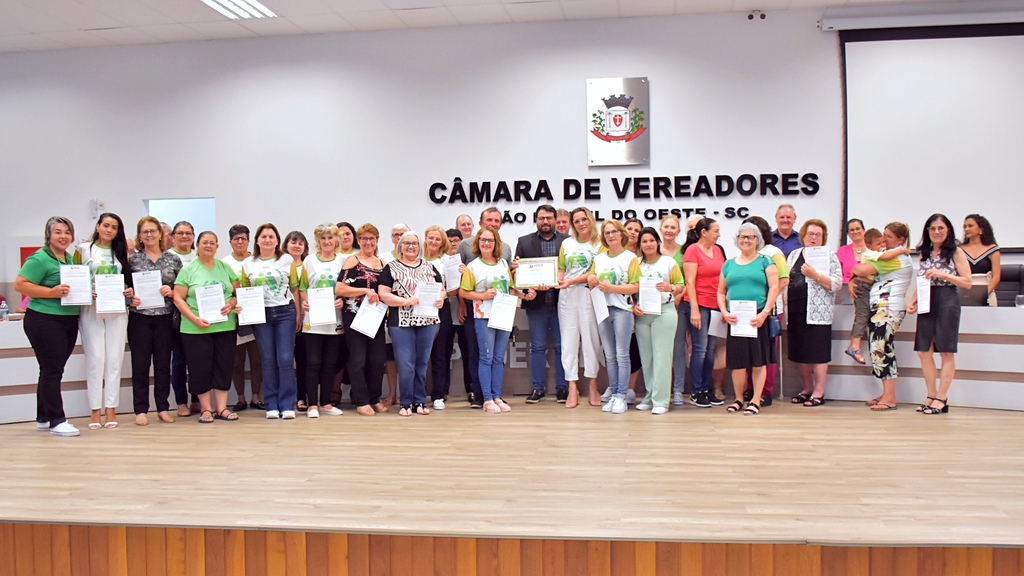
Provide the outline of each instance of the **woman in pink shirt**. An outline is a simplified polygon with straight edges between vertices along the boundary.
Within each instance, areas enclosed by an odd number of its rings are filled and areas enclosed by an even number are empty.
[[[683,268],[686,290],[682,304],[685,316],[689,318],[692,351],[690,359],[691,391],[691,404],[700,407],[709,407],[723,403],[709,392],[714,361],[714,340],[709,337],[708,333],[712,310],[718,310],[717,294],[721,270],[726,260],[724,251],[716,245],[720,235],[719,224],[711,218],[702,218],[689,233],[683,251]]]

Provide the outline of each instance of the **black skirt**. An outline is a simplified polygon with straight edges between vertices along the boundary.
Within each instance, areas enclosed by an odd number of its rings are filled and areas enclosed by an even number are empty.
[[[931,293],[930,312],[926,314],[918,314],[914,350],[920,352],[928,352],[934,342],[934,352],[947,353],[957,353],[961,307],[957,288],[952,286],[931,286]]]
[[[788,311],[788,327],[786,332],[787,342],[787,354],[789,361],[806,364],[826,364],[831,362],[831,325],[809,325],[806,320],[806,299],[794,298],[791,292]]]
[[[727,353],[726,360],[727,368],[732,370],[764,366],[778,362],[777,355],[768,331],[768,321],[767,318],[758,331],[757,338],[735,337],[730,334],[727,338]]]

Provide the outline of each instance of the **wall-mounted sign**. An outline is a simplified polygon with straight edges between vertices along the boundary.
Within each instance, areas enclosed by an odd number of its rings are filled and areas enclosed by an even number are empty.
[[[650,142],[648,130],[649,88],[647,77],[633,78],[615,78],[591,79],[587,81],[588,141],[588,160],[590,166],[646,165],[649,160]]]

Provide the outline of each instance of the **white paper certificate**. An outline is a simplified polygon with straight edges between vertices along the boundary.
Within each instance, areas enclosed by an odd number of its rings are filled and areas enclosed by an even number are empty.
[[[657,284],[663,280],[659,279],[654,279],[640,278],[639,283],[638,305],[645,315],[660,315],[662,306],[662,296],[664,294],[657,289]]]
[[[544,257],[540,258],[533,258],[519,259],[516,274],[516,281],[515,285],[517,289],[533,288],[541,286],[555,286],[558,284],[557,277],[557,258],[553,257]]]
[[[201,318],[206,320],[212,324],[227,321],[228,317],[220,312],[226,304],[223,285],[219,284],[213,284],[211,285],[199,286],[195,287],[195,295],[197,303],[198,315]]]
[[[599,324],[609,317],[607,301],[604,294],[598,286],[590,290],[592,304],[597,324]]]
[[[736,324],[730,325],[730,334],[735,337],[741,337],[756,338],[758,329],[751,324],[758,312],[755,301],[739,300],[729,301],[729,309],[736,317]]]
[[[61,305],[92,305],[92,288],[90,280],[90,273],[89,266],[85,265],[60,265],[60,283],[65,284],[69,286],[69,293],[61,298]]]
[[[926,314],[930,312],[930,280],[924,276],[917,276],[916,279],[918,314]]]
[[[165,299],[160,293],[160,289],[162,285],[161,271],[157,270],[149,270],[151,271],[136,272],[132,274],[135,296],[139,298],[140,303],[137,309],[145,309],[162,308],[165,304]]]
[[[263,287],[257,286],[252,287],[240,287],[236,289],[236,295],[237,303],[241,308],[241,312],[238,313],[238,321],[239,325],[245,325],[262,324],[266,322],[264,295]]]
[[[416,291],[415,296],[419,299],[419,303],[413,308],[412,313],[415,316],[434,318],[439,318],[439,308],[435,307],[434,303],[440,298],[442,286],[439,282],[428,282],[418,281],[416,285]]]
[[[441,257],[446,283],[446,291],[450,292],[459,288],[461,281],[461,273],[459,269],[462,263],[461,255],[456,254],[450,256],[446,255]]]
[[[310,326],[329,325],[337,325],[337,316],[335,306],[335,291],[333,287],[325,287],[323,288],[308,288],[306,295],[308,304],[309,304],[308,318]]]
[[[720,311],[716,310],[711,310],[710,315],[710,320],[708,328],[708,335],[720,338],[726,338],[728,334],[728,324],[723,321],[723,317]]]
[[[351,328],[365,335],[371,339],[375,337],[383,320],[388,306],[379,300],[377,304],[371,304],[368,300],[364,298],[352,323]]]
[[[829,275],[830,270],[829,259],[829,248],[822,246],[809,247],[804,248],[803,254],[805,262],[813,268],[820,275]]]
[[[511,331],[513,327],[519,299],[515,296],[506,293],[498,292],[493,300],[488,321],[488,327],[505,331]]]
[[[96,307],[96,313],[126,313],[125,299],[124,295],[125,287],[123,274],[96,274],[95,279]]]

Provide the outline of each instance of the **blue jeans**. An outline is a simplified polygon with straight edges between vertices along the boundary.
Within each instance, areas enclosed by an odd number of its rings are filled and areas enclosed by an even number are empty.
[[[397,367],[399,384],[400,402],[402,406],[408,406],[426,403],[426,371],[435,339],[439,329],[439,324],[425,326],[405,327],[389,326]]]
[[[714,363],[715,345],[715,340],[710,338],[708,334],[710,321],[711,309],[698,305],[701,319],[701,329],[694,328],[690,321],[691,309],[691,304],[683,300],[682,305],[685,309],[685,324],[689,327],[692,345],[692,354],[690,359],[691,393],[695,394],[709,391]],[[680,322],[684,321],[681,317]]]
[[[628,388],[630,372],[630,346],[631,338],[634,328],[634,316],[631,311],[609,306],[609,317],[599,324],[598,328],[605,357],[610,389],[617,395],[624,396]]]
[[[479,351],[479,364],[478,373],[484,402],[491,401],[497,398],[501,397],[505,351],[511,332],[487,327],[488,319],[473,319]]]
[[[672,393],[678,392],[682,393],[684,389],[686,368],[688,360],[686,342],[686,334],[690,326],[689,315],[689,309],[685,301],[681,301],[679,306],[675,309],[678,315],[674,342],[672,370],[673,374]]]
[[[294,346],[296,330],[296,318],[294,302],[286,305],[266,307],[266,323],[253,325],[255,338],[259,349],[262,366],[263,382],[263,398],[268,411],[273,410],[281,411],[294,409],[297,393],[296,373],[294,359]]]
[[[556,370],[556,388],[560,390],[567,389],[564,368],[561,361],[561,337],[557,309],[554,305],[533,309],[527,309],[526,314],[528,319],[530,342],[530,366],[534,390],[545,391],[547,352],[549,333],[553,345]]]

